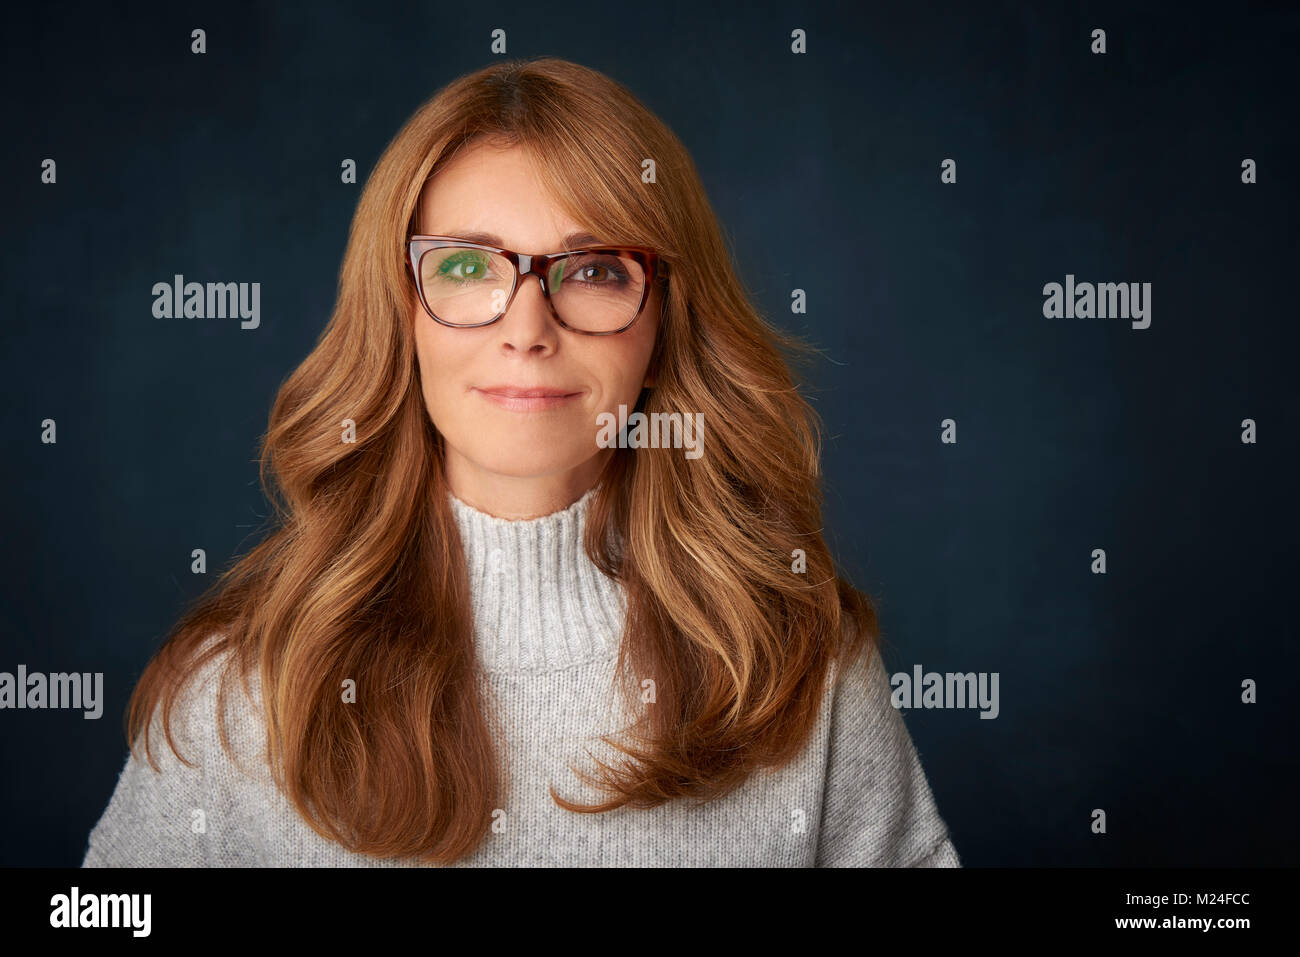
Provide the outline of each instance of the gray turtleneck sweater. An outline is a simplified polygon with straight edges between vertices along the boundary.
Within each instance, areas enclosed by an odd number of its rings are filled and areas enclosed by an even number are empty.
[[[828,679],[829,690],[810,739],[798,757],[780,770],[761,769],[731,794],[700,807],[681,800],[650,809],[625,808],[600,814],[576,814],[556,806],[547,792],[548,781],[565,797],[588,802],[601,795],[573,774],[570,763],[592,769],[583,749],[608,760],[617,753],[598,739],[628,723],[613,691],[615,662],[626,606],[622,588],[589,563],[582,546],[582,530],[594,489],[566,509],[535,519],[509,522],[478,511],[454,496],[449,499],[465,545],[479,654],[491,694],[502,712],[509,785],[506,801],[484,843],[458,866],[961,866],[900,713],[891,705],[888,679],[878,651]],[[156,712],[151,737],[162,774],[129,755],[106,809],[91,833],[83,866],[414,866],[414,860],[379,860],[353,853],[313,831],[274,786],[266,760],[257,674],[251,675],[252,701],[236,685],[227,705],[227,724],[239,761],[233,763],[219,742],[215,717],[217,660],[206,667],[173,717],[173,732],[183,754],[201,766],[183,766],[166,744]]]

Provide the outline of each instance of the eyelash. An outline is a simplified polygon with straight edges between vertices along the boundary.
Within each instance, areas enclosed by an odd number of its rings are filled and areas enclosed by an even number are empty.
[[[457,285],[468,285],[482,280],[464,279],[453,275],[449,270],[464,264],[463,257],[469,253],[460,253],[455,256],[449,257],[439,266],[440,277]],[[608,263],[592,262],[582,263],[578,265],[579,270],[589,265],[595,265],[606,270],[614,277],[612,281],[616,283],[625,283],[631,278],[615,257],[614,266]],[[587,280],[578,280],[583,282]]]
[[[628,281],[630,277],[620,264],[617,264],[617,258],[614,266],[606,263],[588,263],[580,264],[578,268],[580,270],[584,268],[588,265],[595,265],[607,271],[614,277],[613,281],[621,283]]]
[[[441,263],[439,267],[439,273],[440,277],[457,285],[467,285],[481,280],[464,279],[454,275],[449,271],[464,264],[464,258],[468,253],[462,252],[448,258]]]

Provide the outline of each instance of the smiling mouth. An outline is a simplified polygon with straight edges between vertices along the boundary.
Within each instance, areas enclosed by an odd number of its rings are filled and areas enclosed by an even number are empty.
[[[582,392],[569,392],[546,388],[523,388],[501,387],[484,389],[477,388],[473,390],[487,401],[507,410],[524,412],[545,411],[559,408],[579,397]]]

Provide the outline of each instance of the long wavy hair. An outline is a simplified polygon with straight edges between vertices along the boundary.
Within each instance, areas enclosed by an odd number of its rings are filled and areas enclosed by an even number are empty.
[[[333,313],[315,348],[281,386],[261,445],[261,482],[274,508],[271,531],[192,604],[150,661],[132,695],[125,728],[134,754],[141,735],[150,764],[149,726],[159,704],[166,741],[186,765],[171,735],[171,713],[185,684],[210,660],[225,656],[217,704],[220,727],[230,676],[259,673],[268,760],[277,785],[315,831],[359,854],[449,864],[475,851],[488,831],[508,770],[501,768],[475,650],[467,568],[445,483],[442,440],[423,403],[404,241],[417,229],[421,189],[457,151],[483,137],[529,149],[572,219],[607,241],[654,246],[669,265],[660,327],[651,361],[658,382],[637,403],[645,413],[702,412],[708,430],[704,457],[689,459],[672,449],[614,449],[590,505],[583,544],[592,562],[624,587],[629,605],[616,666],[625,701],[637,700],[631,675],[655,675],[657,701],[623,735],[604,738],[624,757],[578,774],[609,798],[590,806],[550,797],[573,813],[655,806],[679,797],[705,802],[734,790],[758,767],[779,767],[797,754],[810,735],[834,665],[868,649],[878,637],[873,601],[838,575],[822,533],[819,416],[798,390],[788,362],[815,350],[768,325],[749,302],[694,166],[677,137],[624,87],[598,72],[557,58],[505,61],[457,79],[419,108],[390,143],[366,183],[350,232]],[[344,680],[355,680],[356,702],[340,705]],[[356,443],[339,440],[345,419],[355,422]]]

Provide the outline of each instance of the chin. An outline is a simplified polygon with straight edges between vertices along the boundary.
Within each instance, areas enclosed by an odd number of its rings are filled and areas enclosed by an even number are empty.
[[[485,470],[498,474],[518,478],[528,478],[565,472],[581,464],[584,460],[583,456],[559,454],[563,451],[551,446],[532,450],[522,449],[518,447],[487,452],[474,456],[475,461]]]

